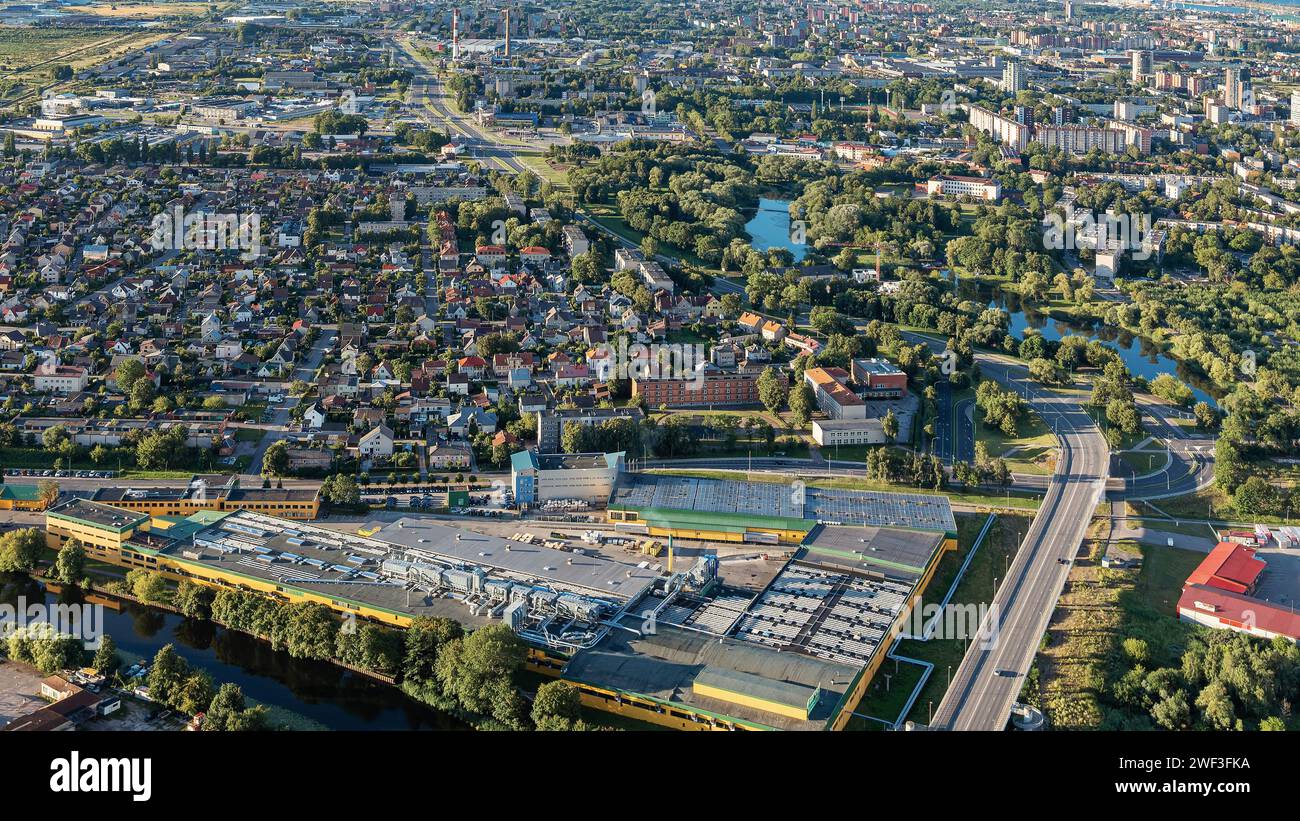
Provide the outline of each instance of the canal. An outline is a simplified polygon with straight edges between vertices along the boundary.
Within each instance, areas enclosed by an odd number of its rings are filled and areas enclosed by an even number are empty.
[[[395,687],[323,661],[292,658],[287,652],[274,650],[267,642],[208,622],[189,619],[172,613],[129,602],[116,602],[120,609],[103,607],[103,632],[112,637],[122,655],[150,659],[169,642],[194,668],[206,671],[214,680],[214,688],[228,682],[236,683],[250,700],[298,714],[310,723],[331,730],[452,730],[468,728],[457,719],[414,701]],[[47,605],[80,603],[84,599],[78,588],[69,588],[56,595],[38,581],[22,574],[0,574],[0,601],[17,608],[20,598],[28,605],[39,602]]]

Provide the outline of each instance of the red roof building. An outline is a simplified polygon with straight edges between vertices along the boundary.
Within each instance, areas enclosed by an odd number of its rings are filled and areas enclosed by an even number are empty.
[[[1188,584],[1184,588],[1178,604],[1179,619],[1218,629],[1229,629],[1266,639],[1282,636],[1300,642],[1300,613],[1251,597],[1207,586]]]
[[[1255,549],[1237,543],[1220,542],[1186,580],[1185,586],[1201,585],[1243,595],[1253,592],[1260,576],[1266,566],[1266,562],[1255,557]]]
[[[1228,629],[1267,639],[1284,636],[1294,641],[1300,640],[1300,614],[1289,608],[1279,606],[1252,595],[1267,564],[1255,556],[1255,548],[1232,542],[1220,542],[1186,580],[1177,607],[1179,619],[1216,629]]]

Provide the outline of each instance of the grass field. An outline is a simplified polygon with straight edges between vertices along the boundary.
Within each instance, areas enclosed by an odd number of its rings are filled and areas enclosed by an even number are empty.
[[[1100,729],[1107,716],[1106,696],[1122,639],[1133,637],[1145,640],[1153,652],[1149,668],[1175,664],[1195,628],[1176,619],[1175,605],[1183,584],[1191,570],[1205,557],[1201,553],[1125,542],[1121,546],[1142,554],[1142,565],[1136,569],[1101,568],[1100,559],[1105,550],[1105,521],[1097,521],[1084,544],[1087,555],[1076,562],[1048,630],[1047,639],[1037,659],[1038,689],[1031,696],[1046,713],[1050,726],[1057,729]]]
[[[999,430],[983,422],[982,412],[976,409],[976,442],[983,442],[991,458],[1003,458],[1013,473],[1049,475],[1053,472],[1055,463],[1056,439],[1036,412],[1029,411],[1018,425],[1017,436],[1007,437]]]
[[[76,7],[77,13],[90,14],[111,18],[141,18],[198,16],[207,14],[211,4],[205,2],[189,2],[185,0],[179,0],[178,2],[158,3],[145,2],[141,3],[122,2],[100,3]]]
[[[33,28],[0,26],[0,70],[19,70],[32,63],[43,62],[91,45],[113,39],[105,29],[69,28]]]
[[[1164,513],[1177,519],[1190,519],[1207,520],[1225,523],[1282,525],[1295,523],[1300,509],[1292,510],[1290,516],[1244,515],[1236,511],[1228,494],[1216,485],[1211,485],[1192,494],[1156,500],[1146,504],[1143,508],[1154,514]]]
[[[1124,450],[1119,453],[1120,459],[1126,463],[1135,471],[1136,475],[1143,475],[1159,469],[1166,463],[1167,448],[1157,440],[1153,440],[1140,448]]]

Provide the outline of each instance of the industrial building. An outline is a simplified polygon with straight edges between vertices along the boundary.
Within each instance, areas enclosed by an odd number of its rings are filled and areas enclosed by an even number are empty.
[[[184,518],[152,517],[76,498],[46,512],[47,545],[55,550],[75,536],[95,559],[127,567],[141,567],[217,587],[252,590],[292,601],[315,601],[333,609],[404,627],[418,616],[446,616],[475,627],[503,614],[505,606],[483,606],[517,585],[554,592],[544,603],[593,614],[616,612],[627,601],[639,597],[660,574],[649,567],[628,566],[596,555],[562,554],[548,548],[460,530],[427,520],[405,519],[357,535],[250,512],[216,513],[205,511]],[[535,643],[562,648],[578,634],[571,623],[559,634],[539,630]],[[541,603],[534,603],[533,613],[548,613]],[[526,612],[518,611],[519,624],[527,624]]]
[[[1293,607],[1276,604],[1265,598],[1260,589],[1268,563],[1256,556],[1256,548],[1231,541],[1222,541],[1215,547],[1189,576],[1185,583],[1177,605],[1179,619],[1216,629],[1227,629],[1266,639],[1285,637],[1292,641],[1300,641],[1300,616]]]
[[[947,541],[943,533],[834,526],[824,527],[812,544],[800,549],[759,592],[716,583],[701,593],[675,588],[672,581],[655,588],[595,646],[575,653],[563,669],[563,678],[578,685],[585,705],[679,729],[728,729],[831,730],[843,729],[885,656],[892,639],[932,577]]]
[[[692,478],[641,473],[624,475],[609,501],[607,517],[619,530],[665,538],[765,544],[802,544],[817,525],[851,525],[884,527],[940,533],[955,545],[956,527],[948,498],[940,495],[891,493],[829,489],[777,483]]]
[[[243,488],[236,475],[195,475],[184,488],[151,487],[145,488],[116,487],[100,488],[92,497],[93,501],[154,516],[186,516],[202,510],[220,512],[245,510],[273,515],[285,518],[309,520],[317,518],[321,505],[319,488]]]
[[[0,487],[0,510],[11,510],[40,511],[46,507],[46,500],[41,496],[39,485],[27,484],[17,484],[5,481]]]
[[[659,489],[675,500],[686,487],[697,497],[692,515],[721,517],[746,533],[750,505],[771,505],[790,516],[791,536],[810,537],[761,589],[728,587],[719,576],[717,557],[706,551],[668,564],[611,558],[590,548],[549,545],[519,536],[506,539],[410,517],[350,533],[248,511],[199,511],[187,517],[151,516],[75,498],[46,511],[47,541],[53,549],[75,536],[95,559],[222,588],[253,591],[287,602],[315,602],[347,614],[403,628],[420,616],[453,618],[471,629],[501,620],[529,644],[529,670],[573,682],[588,706],[679,729],[841,729],[885,656],[895,625],[902,623],[949,542],[951,515],[942,497],[926,497],[926,510],[901,497],[861,501],[831,493],[791,507],[768,499],[737,505],[731,514],[708,514],[704,508],[730,491],[725,483],[697,486],[669,483]],[[844,522],[877,518],[914,525],[915,529],[837,524],[830,517]],[[800,512],[826,518],[820,522],[794,516]]]
[[[624,453],[552,454],[539,454],[533,449],[513,454],[511,460],[511,486],[518,505],[533,505],[555,500],[570,500],[602,505],[609,499],[624,464]]]

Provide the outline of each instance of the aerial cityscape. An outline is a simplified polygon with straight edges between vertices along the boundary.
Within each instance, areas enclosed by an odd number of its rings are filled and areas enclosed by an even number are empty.
[[[561,4],[481,0],[0,0],[0,731],[175,732],[329,730],[1019,732],[1300,730],[1300,348],[1300,6],[1239,0],[840,0],[576,0]]]

